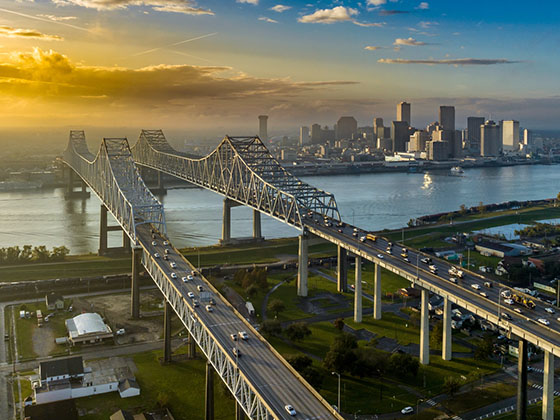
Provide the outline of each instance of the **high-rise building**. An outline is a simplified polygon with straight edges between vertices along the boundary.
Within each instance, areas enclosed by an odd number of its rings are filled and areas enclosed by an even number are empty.
[[[480,147],[481,127],[485,121],[484,117],[467,117],[467,128],[468,132],[467,139],[467,148],[473,153],[480,154],[481,149]]]
[[[416,130],[410,137],[408,152],[422,152],[426,150],[426,143],[430,140],[430,136],[428,132],[423,130]]]
[[[356,119],[352,116],[344,116],[339,118],[335,128],[335,140],[346,139],[351,139],[355,137],[357,133],[357,123]]]
[[[391,127],[387,127],[379,126],[381,127],[377,127],[377,138],[380,139],[390,139],[391,137]]]
[[[267,125],[268,116],[266,115],[261,115],[257,118],[259,118],[259,135],[260,139],[264,142],[268,142]]]
[[[523,144],[528,145],[532,145],[532,132],[528,129],[524,129],[523,132]]]
[[[504,152],[515,152],[519,150],[519,136],[520,132],[519,127],[519,121],[511,120],[506,120],[502,122],[502,145]]]
[[[374,133],[377,133],[377,129],[380,127],[383,127],[383,118],[380,118],[378,117],[373,119],[373,123]]]
[[[410,103],[404,102],[400,102],[397,106],[397,121],[403,121],[408,123],[408,125],[411,125],[411,107]]]
[[[310,143],[309,128],[310,127],[305,126],[301,126],[300,129],[300,135],[299,142],[300,146],[304,146]]]
[[[409,139],[409,126],[408,122],[404,121],[393,121],[391,127],[391,138],[393,142],[393,153],[400,152],[406,152],[406,144]]]
[[[480,155],[486,157],[494,157],[499,156],[501,147],[500,127],[496,125],[494,121],[488,120],[481,127],[481,150]]]
[[[323,142],[322,130],[320,125],[316,123],[312,125],[311,130],[311,143],[314,144],[318,144]]]
[[[455,131],[455,110],[454,106],[440,106],[439,113],[439,122],[443,130]]]
[[[449,142],[445,141],[434,140],[427,143],[428,157],[429,160],[439,161],[443,160],[447,160],[449,155]]]

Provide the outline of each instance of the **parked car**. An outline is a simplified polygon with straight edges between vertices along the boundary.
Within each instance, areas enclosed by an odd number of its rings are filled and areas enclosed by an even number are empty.
[[[415,411],[414,410],[411,406],[407,406],[409,407],[406,407],[401,410],[401,414],[406,415],[411,414]]]
[[[124,328],[121,328],[119,329],[114,333],[118,336],[122,336],[125,335],[126,332]]]

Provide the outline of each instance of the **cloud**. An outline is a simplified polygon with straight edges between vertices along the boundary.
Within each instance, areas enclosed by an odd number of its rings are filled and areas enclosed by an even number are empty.
[[[50,35],[44,34],[36,30],[32,29],[25,29],[15,28],[1,25],[0,28],[0,37],[15,38],[20,38],[35,39],[49,41],[59,41],[64,39],[60,36],[54,35]]]
[[[279,22],[275,20],[267,17],[259,17],[258,20],[263,21],[270,23],[277,23]]]
[[[78,18],[74,16],[58,16],[46,14],[39,14],[36,16],[40,17],[45,18],[52,21],[56,22],[60,22],[74,20]]]
[[[425,42],[419,41],[411,37],[405,39],[403,38],[398,38],[394,41],[393,45],[398,46],[422,46],[427,45]]]
[[[49,23],[54,23],[60,25],[87,32],[90,32],[90,29],[89,29],[71,24],[61,21],[57,21],[50,19],[38,16],[31,15],[11,10],[3,8],[0,8],[1,12],[7,13],[23,17]]]
[[[376,6],[376,7],[381,5],[386,4],[386,0],[367,0],[367,5]]]
[[[298,21],[302,23],[317,23],[330,24],[338,22],[351,21],[353,20],[352,17],[358,14],[358,10],[351,8],[347,8],[343,6],[338,6],[331,9],[320,9],[311,14],[300,17]]]
[[[156,11],[178,13],[190,15],[215,15],[211,10],[197,7],[195,2],[188,0],[52,0],[56,5],[61,6],[75,5],[98,10],[106,10],[125,9],[131,6],[142,6],[149,7]]]
[[[381,46],[367,46],[363,49],[370,51],[374,51],[382,49],[387,49],[387,47]]]
[[[418,23],[418,26],[422,27],[420,28],[428,29],[432,27],[432,26],[439,25],[439,23],[434,21],[422,21]]]
[[[503,59],[477,59],[473,58],[451,59],[441,59],[443,60],[429,59],[418,60],[412,59],[391,59],[383,58],[378,60],[379,63],[392,64],[417,64],[436,65],[440,64],[449,65],[461,66],[470,65],[485,65],[508,64],[520,63],[522,61],[518,61]]]
[[[281,3],[270,8],[270,10],[280,13],[281,13],[290,9],[291,9],[291,6],[282,5]]]
[[[354,20],[352,20],[352,23],[358,26],[365,27],[382,27],[386,24],[384,22],[380,22],[368,23],[361,22]]]
[[[236,2],[241,3],[245,3],[254,5],[258,5],[259,1],[260,0],[236,0]]]
[[[416,8],[416,9],[425,10],[429,9],[429,3],[425,2],[421,2]]]
[[[402,14],[406,14],[410,13],[409,11],[401,10],[383,10],[379,11],[379,13],[380,16],[388,16]]]

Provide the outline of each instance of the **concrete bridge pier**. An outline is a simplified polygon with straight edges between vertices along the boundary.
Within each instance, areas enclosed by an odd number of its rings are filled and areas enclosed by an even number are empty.
[[[170,363],[172,360],[171,337],[171,323],[172,309],[170,304],[166,300],[164,307],[164,363]]]
[[[378,264],[374,263],[374,294],[373,292],[374,301],[373,316],[375,320],[380,320],[382,317],[381,289],[381,268]]]
[[[429,310],[428,306],[429,298],[429,293],[427,289],[422,289],[421,294],[421,319],[420,342],[420,352],[419,356],[421,364],[428,365],[429,363]]]
[[[236,407],[235,420],[245,420],[245,414],[239,403],[236,403]]]
[[[447,297],[444,298],[443,319],[443,329],[442,352],[442,360],[448,361],[452,359],[452,333],[451,322],[452,318],[451,313],[451,303]]]
[[[80,182],[81,190],[77,191],[74,191],[74,187],[76,182],[76,178],[74,170],[67,166],[62,170],[66,172],[66,190],[64,195],[65,199],[76,198],[82,198],[82,199],[90,197],[90,192],[87,191],[87,185],[80,177]]]
[[[108,226],[108,208],[102,203],[100,211],[100,240],[99,244],[98,255],[103,256],[122,253],[131,253],[131,243],[128,234],[124,231],[120,225]],[[112,231],[122,231],[122,247],[108,247],[108,232]]]
[[[544,351],[544,363],[543,386],[542,415],[543,420],[554,420],[554,356],[551,352]]]
[[[304,231],[299,237],[298,269],[297,288],[297,295],[299,296],[306,297],[308,294],[308,246],[309,238],[307,232]]]
[[[141,258],[143,250],[136,247],[132,249],[132,266],[131,289],[131,317],[137,320],[140,316],[140,302],[139,279],[139,275],[141,268]]]
[[[357,324],[362,322],[362,266],[362,260],[361,256],[355,256],[355,280],[354,305],[354,320]]]
[[[337,290],[339,293],[343,292],[347,292],[347,260],[348,254],[347,250],[339,245],[338,248],[337,259],[338,263],[337,272]]]
[[[222,233],[222,237],[220,241],[222,245],[229,243],[231,240],[231,211],[232,203],[230,199],[225,198],[223,204],[223,212]]]
[[[206,381],[205,404],[205,420],[214,420],[214,371],[213,367],[209,361],[207,361],[206,368]]]
[[[194,339],[190,333],[187,333],[187,358],[192,359],[196,357],[196,343]]]
[[[261,215],[260,211],[253,209],[253,239],[256,240],[263,240],[261,225]]]
[[[520,339],[518,346],[518,378],[517,401],[517,420],[526,420],[527,416],[527,368],[527,364],[528,360],[527,355],[527,348],[528,342],[524,339]],[[544,403],[543,405],[543,412],[544,410]]]

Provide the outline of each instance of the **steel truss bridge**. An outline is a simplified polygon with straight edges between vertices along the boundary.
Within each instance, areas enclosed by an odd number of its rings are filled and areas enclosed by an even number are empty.
[[[166,262],[156,256],[152,240],[155,232],[165,238],[165,221],[163,207],[145,185],[134,162],[127,139],[104,139],[96,156],[89,152],[83,131],[71,131],[68,145],[63,156],[64,163],[74,170],[98,197],[118,222],[133,243],[133,290],[135,274],[134,261],[139,259],[183,324],[235,398],[239,407],[252,419],[266,420],[291,418],[283,406],[290,403],[298,409],[298,418],[315,419],[343,419],[253,328],[202,276],[195,276],[207,288],[213,291],[218,301],[213,314],[195,309],[191,299],[187,297],[187,285],[180,280],[173,278]],[[303,202],[307,202],[317,208],[324,199],[330,206],[329,211],[338,213],[332,196],[303,184],[295,185],[297,180],[285,172],[277,173],[264,152],[264,147],[259,141],[254,148],[250,139],[227,138],[213,156],[185,166],[193,170],[191,179],[209,187],[212,183],[202,181],[205,175],[216,183],[215,190],[226,194],[230,193],[289,223],[302,225],[299,214]],[[237,331],[245,330],[250,332],[250,341],[243,348],[246,356],[240,360],[233,355],[229,324]],[[249,173],[238,153],[238,149],[253,150],[246,152],[257,157],[251,163],[257,167],[265,167],[269,173],[267,181],[255,175],[245,178]],[[189,272],[195,268],[180,256],[177,268]],[[234,164],[235,170],[227,171],[228,177],[219,174],[217,168],[223,168],[227,162]],[[270,183],[271,179],[282,179],[290,194]],[[252,188],[251,194],[232,183],[242,180]],[[150,144],[164,151],[167,146],[150,136]],[[173,162],[181,156],[168,153],[168,162]],[[176,255],[181,255],[170,245]],[[296,190],[301,194],[295,197]]]

